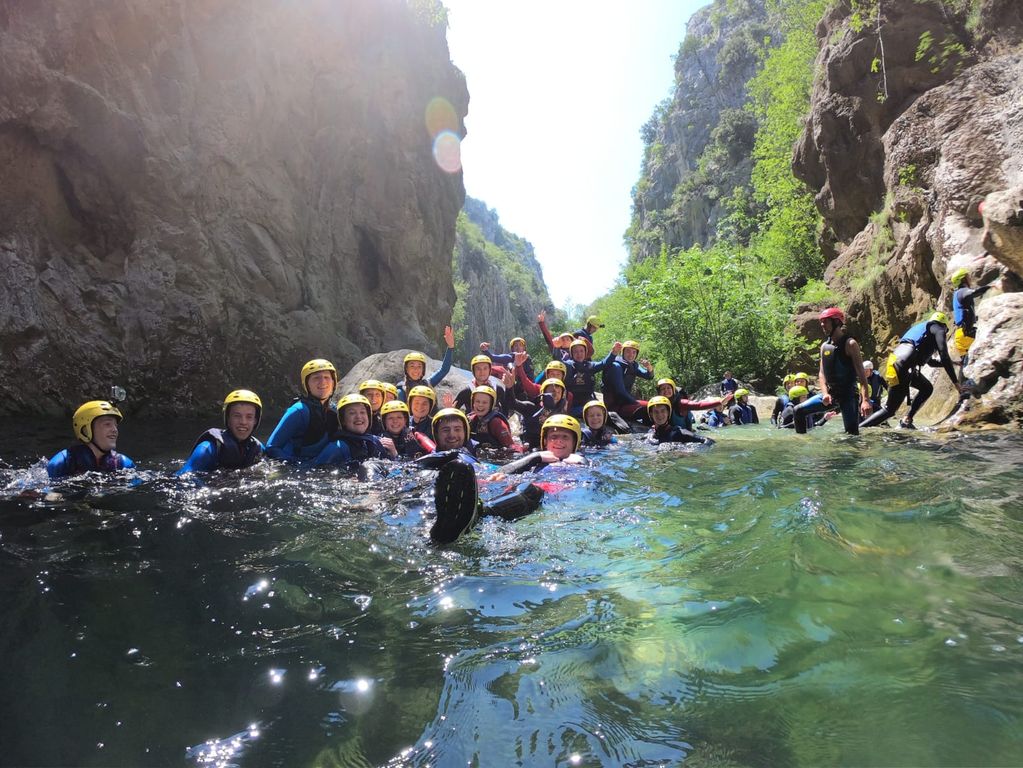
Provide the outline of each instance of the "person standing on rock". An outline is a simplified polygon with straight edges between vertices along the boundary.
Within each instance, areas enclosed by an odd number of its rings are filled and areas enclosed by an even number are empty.
[[[960,356],[960,381],[964,380],[963,370],[969,361],[969,351],[976,335],[976,312],[974,303],[976,298],[995,286],[991,284],[974,288],[970,288],[969,271],[965,268],[960,268],[953,272],[949,279],[954,290],[952,298],[953,320],[956,327],[953,338],[954,345]]]
[[[443,379],[451,369],[455,339],[452,326],[445,326],[444,337],[446,348],[440,369],[426,378],[426,356],[420,352],[411,352],[405,355],[403,362],[403,378],[397,385],[400,400],[407,400],[407,395],[414,386],[428,386],[434,389]]]
[[[131,459],[115,451],[118,434],[118,426],[123,416],[114,403],[107,401],[89,401],[80,406],[73,416],[73,431],[80,443],[63,450],[51,458],[47,465],[47,474],[52,479],[72,476],[91,471],[110,472],[133,468],[134,464]]]
[[[303,366],[300,377],[305,395],[296,399],[283,415],[267,441],[266,454],[271,458],[297,464],[305,463],[314,460],[331,440],[332,435],[338,428],[337,411],[331,400],[337,386],[338,378],[335,366],[327,359],[312,359]]]
[[[861,351],[857,340],[845,331],[845,313],[839,307],[830,307],[820,312],[819,321],[825,340],[820,349],[819,386],[820,390],[817,396],[797,405],[794,410],[794,426],[798,433],[806,433],[807,420],[803,417],[837,406],[841,413],[846,434],[859,434],[860,418],[871,415],[872,407],[869,400],[870,389],[865,375]],[[794,385],[805,386],[801,375],[797,374]]]
[[[215,428],[209,429],[198,438],[188,459],[176,474],[180,476],[192,472],[207,472],[219,469],[242,469],[252,466],[262,460],[265,446],[253,435],[260,422],[262,406],[261,399],[253,391],[241,389],[230,392],[223,402],[223,429]]]
[[[886,376],[890,389],[885,406],[864,420],[859,426],[863,428],[876,425],[893,416],[909,394],[910,387],[917,389],[917,395],[913,399],[909,413],[900,423],[901,428],[914,429],[914,416],[932,395],[933,387],[920,371],[924,364],[944,368],[956,389],[961,392],[964,387],[958,380],[947,349],[947,316],[942,312],[934,312],[926,319],[912,326],[901,338],[893,353],[890,354],[886,365]],[[940,359],[936,362],[931,359],[936,352]],[[869,390],[864,386],[864,397]]]

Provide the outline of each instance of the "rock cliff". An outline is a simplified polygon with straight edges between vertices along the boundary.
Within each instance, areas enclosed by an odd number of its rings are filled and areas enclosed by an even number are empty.
[[[431,98],[447,100],[445,127],[461,134],[469,97],[461,73],[450,63],[443,25],[423,15],[424,4],[390,0],[111,0],[104,2],[0,0],[0,260],[5,279],[0,283],[0,412],[62,412],[118,383],[128,388],[131,409],[186,411],[220,400],[229,388],[249,386],[271,400],[284,399],[298,387],[297,372],[305,360],[323,355],[343,368],[369,353],[403,346],[439,353],[455,299],[450,271],[456,218],[465,195],[460,174],[439,169],[424,116]]]
[[[970,369],[987,404],[980,410],[1003,422],[1023,419],[1023,335],[1011,316],[1019,301],[1007,295],[1020,290],[1019,270],[1023,260],[1023,69],[1023,6],[1007,0],[971,3],[972,13],[941,2],[838,3],[817,27],[821,48],[810,116],[794,157],[794,172],[812,188],[826,226],[820,242],[829,260],[825,280],[850,310],[869,355],[883,357],[905,329],[932,308],[950,311],[951,290],[946,276],[959,267],[967,267],[975,285],[999,278],[1003,296],[991,291],[978,303],[979,326]],[[929,415],[939,414],[956,395],[940,370],[935,376],[938,387]],[[809,307],[802,325],[813,327]]]

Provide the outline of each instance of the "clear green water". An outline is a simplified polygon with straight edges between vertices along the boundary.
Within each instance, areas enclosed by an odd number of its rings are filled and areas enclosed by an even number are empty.
[[[488,520],[455,548],[428,546],[430,476],[404,472],[373,488],[336,473],[276,470],[201,488],[161,476],[173,466],[166,451],[125,450],[150,469],[135,489],[116,484],[76,501],[53,504],[16,498],[18,489],[42,482],[33,455],[2,445],[0,520],[0,763],[5,765],[478,766],[614,766],[1023,765],[1023,438],[1004,435],[950,437],[878,431],[850,439],[829,427],[805,438],[761,427],[731,428],[706,452],[658,454],[630,445],[606,453],[533,515],[516,523]],[[43,430],[30,437],[55,450],[65,442]],[[173,445],[186,445],[195,425],[177,426]]]

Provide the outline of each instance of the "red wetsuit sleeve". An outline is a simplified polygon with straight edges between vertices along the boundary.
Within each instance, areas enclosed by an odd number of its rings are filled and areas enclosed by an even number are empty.
[[[679,411],[692,410],[701,410],[715,407],[723,401],[719,398],[710,398],[712,399],[700,400],[700,401],[681,399],[678,401]]]
[[[505,419],[499,416],[495,416],[491,418],[488,426],[488,430],[491,436],[495,438],[504,448],[515,448],[515,442],[508,423]]]
[[[539,320],[538,325],[541,331],[552,354],[557,358],[554,345],[553,338],[545,321],[543,320]]]
[[[515,370],[518,382],[522,385],[523,389],[530,398],[534,398],[540,396],[540,387],[527,376],[526,375],[522,366],[517,366]]]

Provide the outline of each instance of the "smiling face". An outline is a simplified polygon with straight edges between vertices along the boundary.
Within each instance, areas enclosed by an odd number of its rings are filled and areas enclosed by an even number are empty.
[[[473,412],[480,416],[484,416],[491,411],[492,401],[489,395],[480,391],[479,393],[472,395],[472,408]]]
[[[421,396],[414,396],[409,398],[409,406],[413,417],[418,421],[428,416],[432,407],[432,403],[428,398]]]
[[[383,425],[385,430],[389,433],[395,435],[400,434],[406,425],[404,413],[398,412],[387,413],[383,418]]]
[[[674,395],[674,387],[670,384],[666,383],[658,386],[657,391],[658,395],[670,398]]]
[[[571,430],[560,427],[549,427],[544,434],[544,442],[543,449],[550,451],[556,455],[559,459],[565,459],[574,451],[575,435]]]
[[[488,363],[478,363],[472,366],[472,371],[476,381],[479,383],[485,383],[489,380],[491,369],[491,365]]]
[[[373,388],[369,388],[359,392],[369,400],[373,413],[378,413],[384,401],[384,394],[382,390]]]
[[[464,446],[467,437],[464,422],[456,416],[440,419],[434,429],[435,442],[439,450],[450,450],[459,448]]]
[[[115,416],[109,415],[103,415],[94,419],[91,426],[93,436],[92,441],[100,451],[105,453],[113,450],[116,446],[118,434],[118,420]]]
[[[625,361],[630,363],[636,360],[638,356],[638,350],[632,347],[628,347],[623,349],[622,353],[622,357]]]
[[[340,414],[340,419],[342,427],[347,431],[357,434],[363,434],[369,429],[370,421],[370,412],[361,402],[346,406]]]
[[[405,372],[408,379],[412,381],[418,381],[423,378],[425,371],[425,364],[419,361],[410,361],[405,364]]]
[[[582,345],[575,345],[571,347],[570,353],[572,360],[578,363],[586,359],[586,347]]]
[[[255,405],[248,403],[235,403],[229,406],[227,416],[227,427],[229,432],[239,443],[250,437],[256,426],[257,420],[257,410]]]
[[[511,350],[513,353],[520,352],[526,352],[526,346],[522,341],[517,341],[511,345]]]
[[[667,423],[670,417],[670,410],[668,406],[659,404],[650,408],[650,417],[656,426],[661,426]]]
[[[602,428],[606,420],[606,414],[603,408],[597,407],[591,407],[585,411],[585,420],[588,427],[592,430],[597,430]]]
[[[320,400],[324,401],[330,398],[334,391],[335,386],[334,375],[329,371],[326,370],[314,372],[307,377],[306,384],[308,390],[311,396]]]

